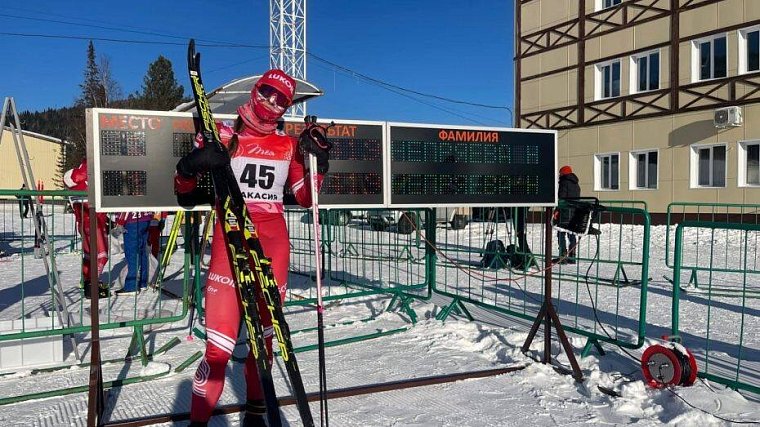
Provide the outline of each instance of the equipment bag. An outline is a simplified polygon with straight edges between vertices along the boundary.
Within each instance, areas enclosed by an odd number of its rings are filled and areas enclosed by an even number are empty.
[[[486,244],[486,245],[481,262],[481,267],[487,268],[500,269],[509,266],[509,256],[506,248],[504,244],[501,240],[492,240]]]

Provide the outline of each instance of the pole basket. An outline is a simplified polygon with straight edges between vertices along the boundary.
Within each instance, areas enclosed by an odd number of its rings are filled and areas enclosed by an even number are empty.
[[[657,344],[651,346],[645,350],[641,360],[642,371],[647,385],[654,388],[661,388],[678,385],[685,386],[691,386],[695,382],[698,372],[696,361],[692,353],[683,346],[677,343],[670,342],[663,345]]]

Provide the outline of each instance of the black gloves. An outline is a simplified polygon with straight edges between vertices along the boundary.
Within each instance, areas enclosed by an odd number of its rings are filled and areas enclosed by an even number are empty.
[[[199,149],[195,149],[180,159],[176,166],[177,173],[182,176],[188,178],[196,176],[197,174],[228,165],[230,161],[229,153],[225,150],[219,150],[211,144]]]
[[[310,125],[307,120],[307,127],[301,133],[299,137],[299,149],[305,154],[314,154],[317,161],[317,172],[324,175],[329,169],[329,151],[334,145],[329,141],[325,135],[325,129],[317,125]]]
[[[231,164],[228,150],[219,150],[212,144],[208,144],[202,148],[196,149],[180,159],[176,166],[177,175],[174,180],[175,192],[178,204],[185,209],[190,209],[197,205],[214,203],[214,193],[209,174],[204,172]]]

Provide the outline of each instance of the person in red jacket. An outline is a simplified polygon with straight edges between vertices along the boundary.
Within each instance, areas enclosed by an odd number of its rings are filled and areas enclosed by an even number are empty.
[[[299,144],[298,140],[277,130],[277,122],[292,103],[296,82],[281,70],[274,69],[266,72],[256,83],[251,92],[251,99],[237,110],[239,115],[234,126],[219,125],[222,141],[230,153],[217,151],[214,147],[200,147],[178,161],[175,185],[178,194],[187,193],[194,189],[199,173],[231,164],[266,256],[271,258],[273,272],[283,302],[287,285],[289,257],[289,239],[283,212],[284,189],[288,184],[300,206],[308,207],[312,204],[310,182],[302,151],[312,152],[317,158],[317,185],[321,186],[324,174],[328,171],[329,148],[321,150],[317,144]],[[238,293],[231,272],[220,223],[217,218],[212,243],[212,256],[205,287],[206,331],[207,337],[206,352],[197,369],[192,388],[191,425],[206,425],[223,389],[226,365],[233,351],[238,336],[241,317],[241,306]],[[253,356],[249,350],[245,365],[247,399],[244,425],[263,426],[265,413],[264,396]],[[257,301],[271,361],[272,336],[272,321],[263,301]],[[202,141],[196,138],[196,142],[199,146]]]
[[[82,240],[82,249],[83,253],[81,270],[83,281],[84,294],[85,298],[90,299],[90,260],[92,249],[90,245],[90,207],[86,197],[71,197],[70,201],[75,217],[78,230]],[[97,229],[96,240],[97,272],[99,276],[108,260],[107,239],[106,229],[107,217],[105,213],[96,213]],[[88,187],[87,176],[87,159],[85,158],[80,165],[65,172],[63,176],[63,182],[67,189],[78,191],[87,191]],[[108,286],[99,282],[99,297],[105,297],[109,295]]]

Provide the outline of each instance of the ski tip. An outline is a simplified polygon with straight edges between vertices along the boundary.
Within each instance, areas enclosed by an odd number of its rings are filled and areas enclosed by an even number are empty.
[[[195,49],[195,41],[191,38],[188,45],[188,51],[187,56],[188,66],[191,70],[197,68],[198,59],[198,55]]]

